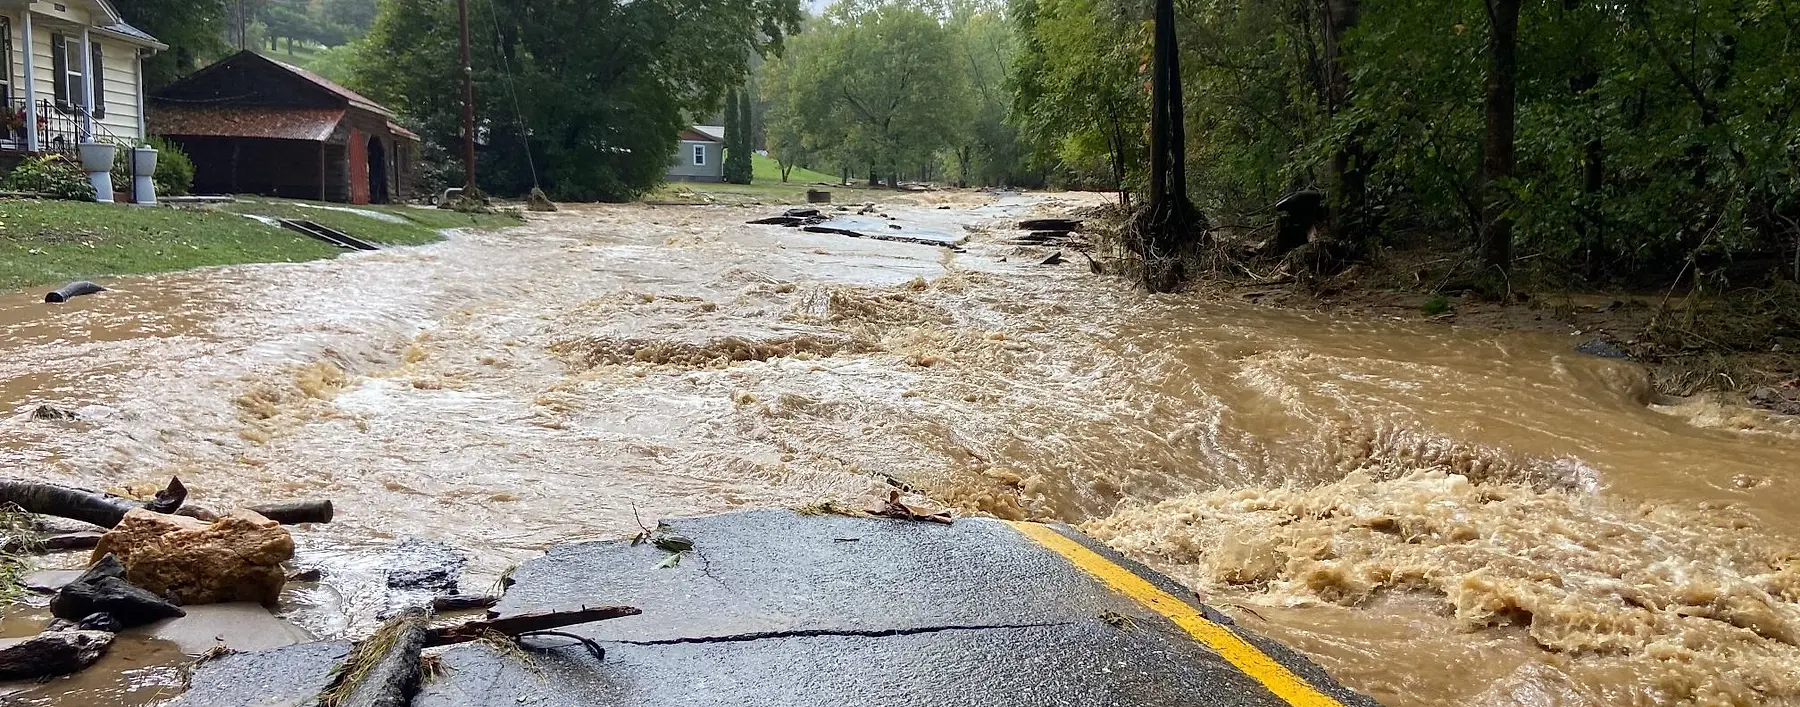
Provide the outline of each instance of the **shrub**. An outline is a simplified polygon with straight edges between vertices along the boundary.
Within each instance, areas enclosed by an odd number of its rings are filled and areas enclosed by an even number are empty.
[[[191,159],[179,146],[161,137],[153,136],[146,141],[147,145],[158,151],[158,164],[152,177],[158,196],[184,196],[190,192],[195,177],[196,169]],[[115,190],[128,192],[132,190],[131,151],[135,146],[120,141],[112,172]]]
[[[82,201],[95,201],[95,191],[78,164],[67,156],[56,154],[47,154],[25,160],[0,184],[0,188],[12,191],[31,192],[55,198]]]
[[[196,168],[192,160],[178,145],[159,136],[152,136],[147,143],[159,152],[158,166],[153,177],[158,193],[167,196],[184,196],[189,194],[195,179]]]

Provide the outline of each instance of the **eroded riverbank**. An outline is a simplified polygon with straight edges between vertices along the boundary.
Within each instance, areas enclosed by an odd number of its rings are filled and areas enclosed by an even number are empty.
[[[1569,337],[1373,322],[1145,294],[1079,265],[1048,266],[996,242],[1009,221],[1059,204],[971,195],[932,195],[886,211],[920,227],[974,231],[967,252],[742,225],[762,212],[734,207],[586,207],[538,218],[520,230],[462,234],[443,244],[300,265],[239,267],[120,281],[114,293],[51,309],[25,294],[0,297],[0,325],[8,335],[0,409],[23,413],[42,402],[82,410],[82,423],[1,422],[0,459],[23,475],[114,490],[158,486],[176,473],[210,505],[333,497],[339,522],[300,532],[301,563],[325,567],[326,582],[289,592],[292,616],[321,636],[365,629],[386,602],[375,551],[404,536],[438,539],[473,551],[476,584],[558,540],[632,534],[642,519],[834,500],[861,502],[899,482],[971,511],[1069,520],[1202,590],[1248,625],[1294,642],[1352,685],[1390,704],[1788,704],[1800,698],[1800,569],[1794,548],[1800,430],[1789,420],[1725,408],[1654,408],[1638,367],[1573,354]]]

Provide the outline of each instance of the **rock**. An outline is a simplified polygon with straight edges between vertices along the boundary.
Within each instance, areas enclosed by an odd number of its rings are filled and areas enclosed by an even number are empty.
[[[53,594],[79,579],[85,572],[81,570],[43,570],[30,573],[20,581],[20,586],[30,591],[45,594]]]
[[[111,633],[96,631],[67,630],[63,631],[48,631],[31,638],[0,639],[0,680],[28,680],[77,672],[95,663],[109,649],[114,637]]]
[[[32,419],[37,421],[60,422],[66,422],[78,420],[78,416],[75,412],[48,405],[41,405],[32,412]]]
[[[407,538],[393,549],[394,559],[389,562],[386,579],[387,586],[392,589],[421,590],[444,594],[456,594],[461,572],[468,559],[460,550],[442,543]]]
[[[135,585],[169,597],[184,605],[247,601],[274,606],[287,579],[281,563],[294,557],[294,544],[290,533],[276,522],[248,510],[235,510],[209,524],[200,520],[137,509],[129,512],[118,526],[104,535],[94,555],[116,554],[126,568],[125,578]]]
[[[823,204],[830,203],[832,199],[832,192],[823,190],[809,189],[807,192],[807,199],[808,203]]]
[[[1591,356],[1609,359],[1630,359],[1629,354],[1608,341],[1601,339],[1594,339],[1576,346],[1576,351]]]
[[[147,624],[162,619],[185,615],[183,610],[158,596],[125,580],[125,567],[115,556],[108,554],[72,582],[62,588],[49,603],[53,616],[71,621],[81,621],[97,613],[109,613],[122,625],[127,627]]]
[[[148,628],[153,639],[174,642],[184,654],[200,655],[221,646],[232,651],[264,651],[309,642],[313,638],[302,629],[272,614],[261,605],[247,602],[189,607],[187,616],[162,622]]]
[[[559,209],[548,197],[546,193],[539,187],[534,187],[528,195],[527,200],[527,209],[534,212],[555,212]]]
[[[322,581],[324,577],[324,572],[322,568],[316,567],[312,567],[291,572],[287,577],[287,581],[291,583],[314,583]]]
[[[117,633],[125,629],[120,622],[110,614],[101,612],[89,615],[76,623],[75,627],[80,630],[87,631],[97,631],[109,633]]]

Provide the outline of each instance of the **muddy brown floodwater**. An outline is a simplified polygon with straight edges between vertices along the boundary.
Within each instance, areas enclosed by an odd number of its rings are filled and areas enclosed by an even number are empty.
[[[445,243],[306,264],[239,267],[113,281],[114,292],[51,308],[29,292],[0,298],[0,461],[20,475],[122,491],[153,489],[177,473],[203,506],[331,497],[339,522],[299,531],[300,564],[325,567],[327,581],[290,590],[284,610],[319,636],[365,631],[385,602],[374,552],[408,536],[442,540],[472,551],[476,586],[558,540],[631,534],[642,519],[875,497],[897,481],[972,512],[1068,521],[1186,582],[1247,625],[1297,645],[1350,684],[1391,705],[1800,705],[1800,427],[1793,421],[1701,402],[1654,406],[1641,369],[1573,354],[1569,337],[1360,321],[1146,294],[1077,263],[1054,268],[1001,243],[1010,219],[1096,200],[927,194],[888,212],[914,227],[973,231],[967,252],[742,225],[761,209],[621,206],[573,208],[507,232],[459,234]],[[165,658],[27,692],[28,704],[154,703],[172,677]],[[79,423],[34,422],[28,412],[43,403],[79,410]]]

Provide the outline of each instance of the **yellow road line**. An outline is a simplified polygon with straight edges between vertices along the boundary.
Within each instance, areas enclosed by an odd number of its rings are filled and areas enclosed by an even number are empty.
[[[1228,628],[1207,619],[1193,606],[1158,588],[1135,573],[1116,564],[1090,549],[1047,526],[1032,523],[1010,522],[1012,526],[1028,537],[1065,558],[1115,591],[1132,599],[1167,618],[1294,707],[1343,707],[1339,701],[1325,694]]]

